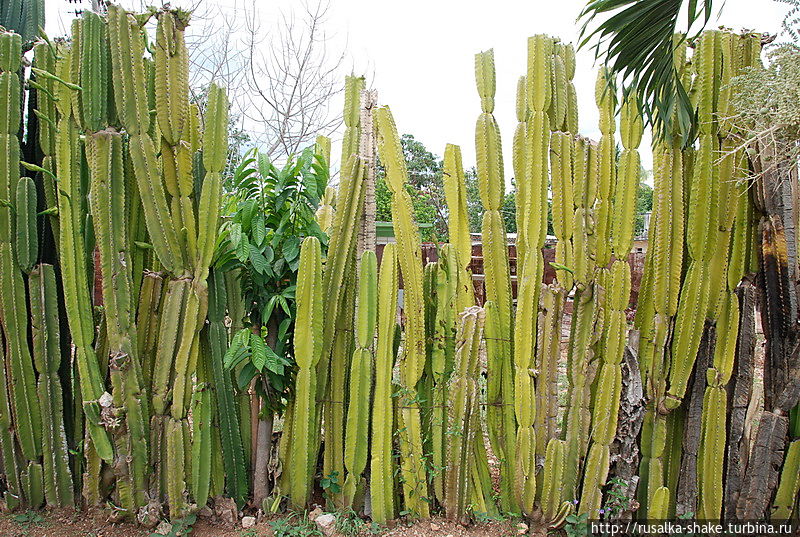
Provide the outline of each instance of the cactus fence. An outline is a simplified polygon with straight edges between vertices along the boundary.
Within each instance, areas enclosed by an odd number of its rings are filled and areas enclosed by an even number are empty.
[[[476,301],[460,147],[445,148],[445,184],[451,241],[426,265],[412,215],[404,157],[390,108],[359,105],[364,79],[347,77],[341,178],[336,193],[330,188],[318,215],[330,237],[327,246],[310,237],[302,243],[296,296],[295,367],[279,448],[280,475],[259,509],[304,508],[323,489],[331,506],[362,511],[376,522],[441,513],[454,520],[508,513],[522,514],[537,532],[559,527],[572,512],[593,518],[797,519],[800,445],[797,274],[797,172],[792,169],[748,179],[770,147],[747,153],[737,142],[727,82],[744,67],[760,65],[760,35],[708,30],[688,61],[684,42],[674,59],[696,106],[700,128],[693,142],[683,146],[677,136],[655,142],[655,206],[634,322],[628,323],[635,194],[644,126],[637,101],[619,94],[603,70],[595,91],[601,137],[594,142],[578,135],[574,49],[547,35],[531,36],[516,97],[518,125],[512,139],[518,206],[514,293],[500,203],[505,185],[500,132],[493,114],[496,95],[493,51],[475,55],[479,107],[475,135],[480,196],[483,204],[482,248],[485,300]],[[24,58],[20,34],[0,32],[0,306],[2,357],[0,361],[0,496],[9,509],[102,506],[114,517],[152,526],[163,517],[180,518],[225,495],[244,508],[251,496],[253,415],[224,358],[242,298],[234,275],[214,271],[227,151],[227,102],[224,90],[212,85],[202,112],[189,95],[185,30],[190,15],[167,8],[134,15],[112,4],[105,15],[88,12],[74,21],[70,39],[40,40]],[[376,153],[385,168],[396,238],[377,259],[370,230]],[[760,303],[767,343],[762,401],[753,393],[756,301]],[[553,262],[542,255],[550,199],[556,243]],[[563,317],[569,303],[571,319],[564,360],[560,343]],[[498,461],[499,479],[493,480],[488,454]],[[398,279],[402,278],[402,315],[398,315]],[[561,386],[566,386],[565,411],[559,412]],[[619,497],[628,498],[624,508],[608,508]]]

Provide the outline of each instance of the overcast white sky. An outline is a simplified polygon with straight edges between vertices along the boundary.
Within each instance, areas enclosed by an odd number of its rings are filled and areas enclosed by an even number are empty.
[[[495,115],[501,129],[508,173],[511,161],[510,141],[515,127],[514,96],[517,78],[525,72],[527,36],[543,32],[573,43],[577,39],[579,28],[575,20],[586,0],[495,0],[491,2],[472,0],[405,0],[398,2],[367,0],[332,0],[326,29],[332,36],[331,46],[347,46],[347,69],[368,76],[368,84],[379,90],[379,101],[391,107],[400,132],[412,134],[437,155],[442,155],[446,143],[461,144],[466,167],[474,165],[474,125],[479,112],[479,103],[474,80],[474,53],[494,47],[497,72],[497,101]],[[713,20],[711,26],[723,25],[735,29],[745,28],[777,34],[787,6],[772,0],[726,0],[721,15]],[[590,51],[580,51],[577,56],[576,88],[578,95],[581,134],[594,138],[599,136],[593,92],[596,71]],[[47,0],[47,31],[51,36],[63,34],[76,7],[65,0]],[[298,0],[256,0],[263,27],[268,30],[280,11],[288,12],[299,5]],[[241,6],[250,0],[200,0],[232,17],[244,17]],[[642,144],[643,165],[652,167],[647,138]],[[173,0],[172,5],[185,6],[197,0]],[[141,0],[122,1],[125,6],[139,5]]]

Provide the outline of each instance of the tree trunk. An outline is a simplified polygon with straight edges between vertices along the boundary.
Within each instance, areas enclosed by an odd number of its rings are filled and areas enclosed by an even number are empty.
[[[616,486],[617,492],[628,498],[627,507],[613,518],[616,520],[631,520],[634,512],[639,506],[636,500],[636,492],[639,482],[639,453],[638,440],[645,413],[645,403],[642,379],[640,374],[638,358],[639,334],[637,330],[631,330],[621,366],[622,374],[622,389],[616,436],[610,448],[611,464],[610,477],[617,478],[623,481],[624,485]]]
[[[749,455],[749,446],[744,434],[747,411],[750,404],[753,389],[755,341],[756,342],[754,317],[755,313],[756,287],[746,278],[737,290],[740,302],[740,320],[733,378],[729,386],[729,400],[728,415],[730,416],[727,439],[725,471],[724,518],[733,521],[736,517],[736,507],[741,490]]]
[[[272,437],[274,421],[274,414],[269,406],[262,401],[261,413],[257,419],[257,431],[255,445],[253,476],[253,505],[258,509],[263,508],[263,503],[270,493],[268,479],[272,447]],[[267,325],[268,330],[266,343],[271,349],[275,349],[277,341],[278,322],[273,314]],[[263,382],[265,390],[268,394],[270,387],[265,379],[259,377],[258,381]]]
[[[687,410],[682,446],[683,452],[677,490],[676,509],[677,516],[687,516],[692,519],[696,519],[698,508],[697,461],[701,439],[701,430],[704,395],[706,384],[706,372],[713,359],[715,344],[715,330],[710,324],[706,323],[695,365],[690,392],[690,398]]]

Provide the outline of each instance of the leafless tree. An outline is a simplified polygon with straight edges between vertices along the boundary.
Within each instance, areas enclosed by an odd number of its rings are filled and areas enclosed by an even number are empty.
[[[240,112],[246,124],[261,127],[252,137],[272,159],[296,153],[301,147],[312,142],[316,134],[330,134],[341,125],[341,115],[329,108],[330,100],[343,90],[341,71],[345,51],[332,52],[329,47],[330,37],[324,29],[330,6],[328,0],[317,0],[315,4],[303,3],[299,15],[294,12],[281,14],[278,28],[267,37],[258,16],[246,16],[247,71],[245,77],[247,91],[244,105],[240,105]],[[256,8],[253,1],[253,15]]]
[[[237,127],[249,135],[251,141],[273,160],[280,160],[312,143],[317,134],[331,135],[342,124],[340,111],[330,109],[330,103],[343,89],[343,68],[346,46],[332,50],[333,37],[325,30],[330,10],[329,0],[310,0],[299,3],[290,10],[275,14],[266,12],[258,0],[230,0],[213,4],[201,0],[195,9],[187,35],[191,58],[191,84],[197,98],[212,80],[227,87],[231,103],[231,114],[238,123]]]

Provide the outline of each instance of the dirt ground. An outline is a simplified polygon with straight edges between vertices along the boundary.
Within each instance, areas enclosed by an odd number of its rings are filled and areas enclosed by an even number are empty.
[[[160,537],[151,530],[146,530],[129,523],[112,523],[108,521],[107,516],[101,513],[79,513],[71,510],[45,513],[0,514],[0,537]],[[514,537],[518,530],[514,521],[490,522],[467,527],[441,519],[433,519],[410,524],[398,523],[392,528],[372,528],[365,523],[358,535],[364,536],[409,537]],[[261,521],[251,528],[245,529],[238,523],[234,525],[199,519],[194,525],[189,535],[193,537],[271,537],[276,536],[272,525],[286,516],[275,515]],[[294,537],[319,537],[321,533],[299,533],[290,535]],[[176,537],[173,533],[170,537]]]

